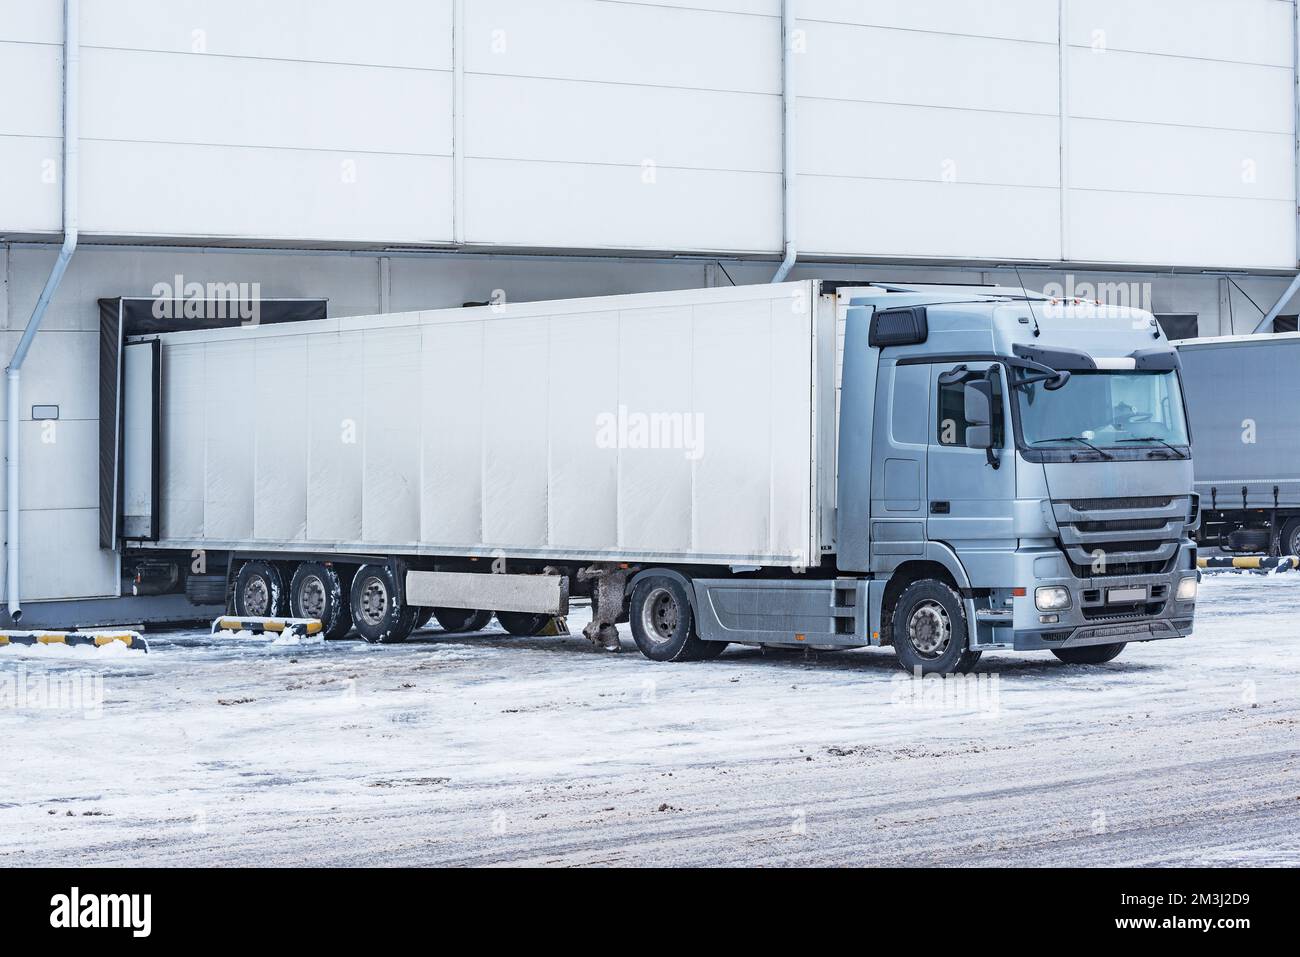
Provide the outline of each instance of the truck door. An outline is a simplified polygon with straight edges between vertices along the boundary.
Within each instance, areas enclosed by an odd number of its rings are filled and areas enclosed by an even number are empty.
[[[873,571],[890,571],[911,556],[923,555],[925,545],[926,495],[926,472],[931,401],[931,367],[926,364],[882,362],[877,382],[871,488],[871,542]]]
[[[946,542],[959,554],[973,579],[976,575],[972,562],[978,552],[1003,552],[1016,546],[1013,515],[1016,470],[1013,445],[1009,440],[1008,392],[1002,367],[987,362],[940,363],[930,366],[930,416],[927,479],[927,533],[929,540]],[[965,383],[991,371],[993,388],[992,430],[996,468],[990,464],[989,450],[966,448]]]

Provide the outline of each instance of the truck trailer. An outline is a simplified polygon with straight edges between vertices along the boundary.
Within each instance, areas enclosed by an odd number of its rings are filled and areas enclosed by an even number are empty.
[[[1300,332],[1183,340],[1175,342],[1184,371],[1187,404],[1195,430],[1196,453],[1195,486],[1203,507],[1199,542],[1229,551],[1300,555],[1300,445],[1290,413],[1300,399]]]
[[[615,651],[618,623],[627,621],[639,650],[656,662],[714,658],[729,644],[826,648],[892,646],[901,666],[920,674],[968,671],[986,650],[1048,650],[1066,662],[1107,662],[1131,642],[1186,636],[1192,629],[1197,583],[1191,453],[1177,355],[1149,312],[1052,301],[1020,289],[800,282],[167,331],[106,333],[111,406],[100,474],[113,512],[103,534],[136,581],[187,593],[197,604],[225,600],[232,615],[320,618],[328,635],[400,642],[432,615],[447,629],[481,627],[493,613],[511,635],[537,635],[579,595],[592,600],[588,639]]]

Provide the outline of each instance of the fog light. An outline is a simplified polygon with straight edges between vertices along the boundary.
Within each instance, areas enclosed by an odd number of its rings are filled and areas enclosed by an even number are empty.
[[[1181,580],[1176,591],[1176,600],[1181,601],[1194,601],[1197,595],[1198,589],[1197,579],[1194,577],[1186,577]]]
[[[1041,611],[1050,611],[1068,608],[1071,603],[1070,593],[1068,588],[1060,586],[1045,586],[1035,589],[1035,605]]]

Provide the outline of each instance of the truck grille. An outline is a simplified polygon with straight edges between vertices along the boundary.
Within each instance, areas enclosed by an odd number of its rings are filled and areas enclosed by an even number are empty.
[[[1173,500],[1169,497],[1118,497],[1109,498],[1076,499],[1067,503],[1077,510],[1081,511],[1167,508]]]
[[[1075,577],[1082,579],[1123,577],[1161,574],[1169,571],[1176,558],[1192,506],[1187,497],[1160,496],[1130,497],[1053,501],[1053,510],[1059,531],[1058,544],[1068,561]]]

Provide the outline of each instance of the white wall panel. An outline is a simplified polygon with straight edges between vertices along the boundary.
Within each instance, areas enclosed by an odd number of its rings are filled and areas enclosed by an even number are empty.
[[[1068,41],[1074,45],[1166,55],[1290,67],[1292,63],[1291,37],[1292,4],[1286,0],[1095,0],[1069,0]]]
[[[798,58],[800,96],[956,108],[1055,115],[1058,110],[1057,72],[1058,52],[1056,43],[1027,43],[981,38],[813,22],[800,24],[807,32],[808,53]]]
[[[1289,202],[1294,192],[1294,144],[1289,133],[1256,133],[1193,127],[1159,126],[1074,118],[1071,125],[1070,184],[1076,188],[1280,200]]]
[[[451,155],[451,76],[448,72],[273,60],[97,49],[85,50],[82,66],[88,77],[83,96],[83,136],[87,139],[267,147],[291,149]]]
[[[1071,47],[1069,102],[1072,116],[1153,124],[1171,124],[1269,132],[1290,132],[1293,123],[1292,72],[1287,68],[1138,54],[1115,50],[1103,52]]]
[[[466,156],[480,158],[581,162],[639,166],[647,160],[664,167],[781,172],[781,109],[779,96],[652,86],[631,86],[585,81],[544,80],[498,75],[469,75],[466,82],[465,104]]]
[[[906,0],[873,0],[867,4],[859,0],[798,0],[795,13],[804,21],[814,20],[884,27],[894,29],[1056,43],[1058,14],[1055,3],[1038,0]]]
[[[1221,198],[1145,193],[1115,193],[1096,191],[1073,191],[1071,197],[1072,257],[1080,262],[1101,261],[1237,268],[1268,266],[1280,269],[1295,268],[1295,209],[1290,202],[1247,201]]]
[[[1059,258],[1060,240],[1059,192],[1054,189],[1029,189],[956,183],[937,183],[809,176],[799,183],[802,213],[801,250],[810,255],[835,255],[846,249],[884,250],[901,257],[988,258]]]
[[[57,45],[23,42],[10,42],[0,39],[0,59],[6,86],[0,117],[0,134],[60,137],[62,132],[61,108],[62,100],[62,47]]]
[[[115,235],[151,235],[330,240],[364,242],[441,242],[451,236],[451,160],[445,157],[102,141],[90,141],[82,144],[82,230]]]
[[[210,56],[243,57],[360,64],[375,64],[451,70],[451,0],[370,0],[362,6],[351,0],[132,0],[127,4],[94,0],[82,4],[84,44],[103,47],[180,52],[204,52]],[[41,0],[47,6],[59,7],[57,0]],[[55,14],[56,39],[62,38]]]
[[[773,19],[649,4],[611,3],[588,0],[550,0],[544,3],[521,3],[516,0],[475,0],[466,4],[465,61],[468,72],[722,90],[778,93],[780,88],[780,34]]]
[[[768,251],[780,245],[780,174],[770,174],[657,168],[652,182],[645,181],[641,167],[479,160],[466,162],[466,238],[468,242],[567,247]]]
[[[12,234],[58,231],[61,221],[61,190],[62,138],[0,135],[0,220],[4,231]]]
[[[1015,113],[999,113],[832,100],[800,99],[797,165],[801,176],[827,175],[940,182],[947,178],[956,182],[994,185],[1056,187],[1060,181],[1057,117]]]

